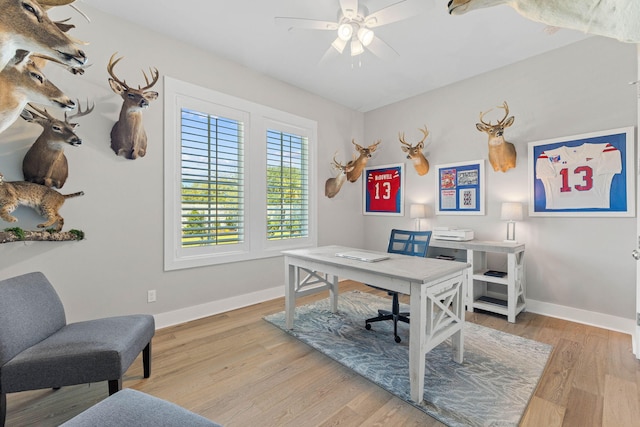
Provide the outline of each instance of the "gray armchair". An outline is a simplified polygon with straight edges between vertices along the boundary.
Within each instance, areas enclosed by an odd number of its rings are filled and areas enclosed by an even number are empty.
[[[47,388],[59,388],[64,386],[108,380],[109,395],[113,394],[122,388],[122,377],[141,351],[143,355],[144,377],[150,377],[151,359],[151,340],[155,332],[154,318],[150,315],[134,315],[114,317],[67,324],[63,305],[51,284],[41,272],[34,272],[0,281],[0,427],[4,427],[7,409],[6,393]]]

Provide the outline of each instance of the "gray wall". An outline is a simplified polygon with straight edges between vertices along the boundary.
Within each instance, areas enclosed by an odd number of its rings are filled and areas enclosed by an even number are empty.
[[[499,220],[501,201],[522,201],[528,209],[528,143],[552,138],[636,125],[636,88],[627,84],[636,80],[636,46],[601,38],[591,38],[586,40],[483,75],[370,112],[365,115],[365,139],[383,138],[385,146],[371,164],[407,162],[406,206],[413,202],[427,203],[434,207],[435,177],[433,171],[419,178],[401,152],[397,138],[398,131],[405,131],[415,142],[420,134],[417,129],[426,123],[431,131],[428,158],[432,165],[487,158],[487,135],[476,130],[480,112],[507,101],[516,122],[505,131],[506,139],[515,144],[518,154],[517,167],[505,173],[494,172],[486,160],[486,215],[480,217],[443,215],[434,216],[425,221],[429,226],[450,225],[474,229],[476,238],[488,240],[503,240],[506,233],[505,223]],[[524,221],[517,223],[517,240],[526,243],[527,295],[540,311],[555,309],[554,305],[628,319],[635,318],[635,262],[629,254],[635,248],[636,218],[600,218],[528,217],[526,211]],[[365,217],[366,246],[373,249],[384,249],[384,241],[391,227],[413,227],[414,223],[408,218]],[[494,258],[495,267],[505,267],[506,262]]]
[[[116,67],[116,74],[133,86],[144,82],[141,70],[153,66],[159,69],[161,76],[166,75],[318,121],[318,169],[322,186],[332,172],[329,165],[334,151],[352,152],[351,137],[362,139],[364,115],[227,61],[83,6],[83,10],[91,17],[91,24],[74,18],[78,26],[73,35],[90,43],[85,50],[92,65],[83,76],[73,76],[53,65],[46,66],[46,74],[73,98],[88,99],[96,104],[95,112],[78,120],[80,127],[76,130],[85,142],[80,148],[67,147],[65,151],[70,166],[69,178],[61,192],[65,194],[81,190],[87,195],[68,200],[60,211],[66,221],[65,230],[74,228],[86,231],[86,241],[57,243],[40,242],[0,244],[0,277],[7,277],[35,270],[44,271],[60,294],[71,321],[133,312],[164,313],[218,301],[224,303],[207,306],[197,312],[254,302],[258,299],[284,294],[284,274],[282,257],[169,272],[163,272],[163,107],[162,80],[154,87],[161,95],[144,114],[144,121],[149,140],[147,157],[133,161],[118,157],[111,151],[109,133],[119,114],[122,99],[112,92],[107,81],[106,63],[114,52],[125,57]],[[339,243],[363,246],[359,191],[345,191],[332,200],[322,197],[319,201],[319,244]],[[7,180],[22,180],[21,159],[42,129],[38,126],[20,120],[0,136],[0,170]],[[23,207],[15,211],[20,221],[15,225],[32,230],[41,219],[31,209]],[[146,302],[148,289],[157,289],[157,302],[152,304]],[[63,113],[50,106],[49,111],[61,117]],[[170,319],[181,319],[188,314],[180,313]],[[1,228],[14,225],[0,221]]]

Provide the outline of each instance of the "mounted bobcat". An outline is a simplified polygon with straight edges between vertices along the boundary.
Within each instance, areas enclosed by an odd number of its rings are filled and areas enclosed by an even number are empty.
[[[19,220],[10,214],[20,205],[30,207],[48,220],[45,222],[36,226],[39,228],[45,228],[57,223],[56,231],[61,231],[64,224],[64,218],[60,216],[59,211],[66,199],[79,196],[84,195],[82,191],[66,195],[61,194],[54,190],[43,185],[21,181],[11,182],[4,182],[2,173],[0,175],[0,218],[8,222],[16,222]]]

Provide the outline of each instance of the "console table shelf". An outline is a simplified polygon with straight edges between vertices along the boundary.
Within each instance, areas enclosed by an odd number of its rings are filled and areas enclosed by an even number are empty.
[[[526,309],[524,259],[525,244],[520,243],[498,242],[477,240],[461,241],[440,240],[432,238],[428,256],[449,255],[454,257],[456,261],[464,261],[471,265],[468,272],[468,286],[466,300],[467,311],[479,309],[496,313],[506,316],[509,322],[514,323],[518,314]],[[489,269],[487,265],[487,253],[494,253],[505,254],[507,258],[507,276],[499,277],[484,275]]]

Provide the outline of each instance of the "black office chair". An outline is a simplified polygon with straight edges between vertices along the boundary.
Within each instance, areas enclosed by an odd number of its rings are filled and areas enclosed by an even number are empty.
[[[411,231],[392,229],[387,251],[389,253],[394,253],[414,256],[425,257],[427,253],[432,231]],[[394,336],[397,343],[401,343],[401,338],[398,336],[397,329],[398,320],[410,324],[409,312],[400,312],[398,292],[388,291],[388,293],[392,298],[392,310],[378,310],[379,316],[365,320],[365,326],[367,330],[371,330],[371,323],[380,321],[393,320],[394,326]],[[379,289],[381,289],[371,285],[367,285]]]

